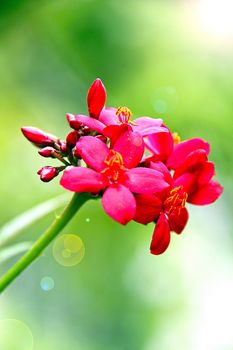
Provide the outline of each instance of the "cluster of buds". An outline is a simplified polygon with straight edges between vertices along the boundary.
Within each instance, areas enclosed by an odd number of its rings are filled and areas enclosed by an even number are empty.
[[[89,115],[79,114],[75,115],[68,113],[66,118],[72,130],[66,137],[65,141],[33,127],[25,127],[21,129],[26,138],[39,148],[39,154],[44,157],[57,158],[63,165],[58,167],[46,166],[38,171],[41,181],[48,182],[55,178],[59,173],[64,171],[60,183],[65,189],[75,192],[87,192],[101,197],[104,210],[113,219],[122,224],[126,224],[132,220],[142,224],[156,223],[153,233],[150,249],[152,254],[161,254],[166,250],[170,242],[171,232],[180,234],[186,225],[188,218],[187,202],[196,205],[204,205],[212,203],[219,197],[223,190],[219,183],[213,180],[215,173],[214,164],[208,160],[210,145],[202,139],[197,138],[181,141],[178,133],[172,133],[162,120],[145,116],[131,120],[132,112],[126,107],[106,107],[106,91],[101,79],[96,79],[91,86],[87,95],[87,103]]]

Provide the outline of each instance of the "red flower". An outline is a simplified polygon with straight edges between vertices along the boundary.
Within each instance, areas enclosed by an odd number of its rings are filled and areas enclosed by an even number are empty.
[[[209,152],[209,145],[204,141],[200,139],[192,139],[185,142],[175,149],[169,160],[170,164],[175,170],[174,174],[172,178],[166,166],[160,162],[151,163],[151,167],[162,173],[166,182],[171,184],[170,190],[161,191],[156,197],[154,196],[136,195],[137,206],[136,213],[134,220],[138,222],[146,224],[152,221],[157,221],[154,231],[151,244],[151,253],[157,255],[163,253],[167,248],[170,242],[170,231],[174,231],[178,234],[182,232],[188,220],[188,212],[185,207],[186,201],[198,205],[203,205],[212,203],[219,197],[223,189],[217,182],[211,179],[215,175],[213,163],[208,161],[207,156]],[[196,147],[202,147],[202,148],[192,151]]]
[[[121,135],[115,143],[113,148],[109,149],[104,142],[94,137],[89,136],[85,136],[80,139],[76,145],[76,150],[90,168],[76,167],[68,167],[65,171],[61,179],[61,185],[67,189],[76,192],[91,192],[97,193],[104,189],[102,200],[103,207],[107,214],[119,223],[124,224],[132,220],[136,212],[136,202],[133,193],[145,193],[143,194],[157,193],[169,187],[162,174],[156,170],[142,167],[135,168],[141,160],[144,150],[143,140],[139,133],[128,131]]]

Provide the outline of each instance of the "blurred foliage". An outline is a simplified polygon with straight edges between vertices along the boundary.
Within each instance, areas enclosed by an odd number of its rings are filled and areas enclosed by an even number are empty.
[[[192,20],[194,3],[181,1],[147,1],[48,0],[33,1],[25,0],[5,0],[0,3],[0,105],[1,179],[0,224],[4,223],[32,206],[63,192],[57,179],[52,183],[44,184],[39,181],[36,171],[49,162],[36,155],[37,151],[20,135],[20,126],[25,125],[34,125],[64,138],[69,130],[64,113],[86,113],[86,91],[96,76],[102,79],[108,91],[108,105],[127,105],[133,112],[134,116],[148,115],[163,118],[171,130],[178,131],[183,139],[196,136],[205,138],[211,143],[212,151],[210,158],[215,162],[218,178],[226,189],[222,199],[211,208],[191,208],[190,223],[183,237],[175,237],[168,253],[159,258],[151,257],[148,250],[153,224],[146,227],[131,223],[126,227],[121,227],[106,216],[98,202],[87,204],[64,232],[78,234],[85,242],[86,254],[79,266],[69,268],[61,267],[53,260],[51,248],[12,285],[2,298],[0,318],[17,318],[29,325],[34,337],[34,350],[64,349],[103,350],[206,349],[233,350],[233,340],[213,348],[207,346],[215,331],[214,325],[202,340],[203,348],[195,345],[195,316],[201,326],[193,300],[201,291],[212,272],[212,260],[216,259],[213,278],[217,287],[223,260],[224,268],[232,264],[232,242],[231,203],[233,195],[232,180],[233,167],[232,156],[232,88],[233,76],[232,59],[233,53],[231,43],[221,43],[209,39]],[[52,219],[51,214],[24,233],[24,239],[35,239]],[[45,276],[51,276],[55,282],[55,288],[47,293],[40,289],[40,279]],[[186,271],[186,265],[193,271],[193,281],[190,271]],[[6,264],[0,270],[8,268]]]

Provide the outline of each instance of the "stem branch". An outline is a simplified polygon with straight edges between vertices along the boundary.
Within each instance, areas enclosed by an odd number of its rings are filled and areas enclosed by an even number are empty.
[[[33,245],[29,251],[14,265],[6,272],[0,280],[0,293],[4,291],[5,288],[15,280],[17,276],[21,274],[43,251],[49,244],[58,234],[66,225],[71,219],[82,205],[89,199],[90,199],[90,195],[86,193],[79,194],[75,193],[71,200],[60,215],[55,219],[51,225],[40,237]]]

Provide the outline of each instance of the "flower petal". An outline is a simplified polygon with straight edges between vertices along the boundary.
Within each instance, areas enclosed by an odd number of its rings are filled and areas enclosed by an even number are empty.
[[[111,139],[111,143],[110,145],[112,149],[114,145],[118,138],[124,133],[128,131],[132,131],[132,127],[130,125],[124,124],[119,124],[115,125],[110,125],[104,128],[103,133],[104,136]]]
[[[183,162],[178,168],[177,167],[174,175],[174,179],[175,178],[186,172],[192,172],[194,171],[204,163],[206,162],[208,158],[207,155],[206,151],[202,149],[198,149],[188,154],[186,158],[182,160],[184,161]]]
[[[85,136],[80,138],[78,142],[76,144],[76,150],[79,155],[80,155],[87,165],[96,170],[99,171],[103,170],[105,166],[104,161],[109,153],[109,150],[105,143],[98,139],[92,136]]]
[[[157,255],[161,254],[168,248],[170,241],[170,229],[167,218],[166,217],[164,213],[161,213],[157,223],[154,230],[150,247],[151,254]]]
[[[139,132],[142,136],[146,136],[153,133],[162,132],[164,131],[167,132],[167,129],[161,126],[163,122],[162,119],[156,119],[149,117],[141,117],[134,120],[133,121],[134,124],[137,124],[133,126],[133,130]]]
[[[170,229],[178,234],[179,234],[182,232],[186,225],[189,217],[188,212],[186,208],[179,208],[181,209],[173,210],[169,215],[169,221]]]
[[[159,216],[162,206],[162,201],[157,197],[151,194],[138,194],[140,195],[135,195],[136,203],[137,204],[136,213],[134,220],[139,223],[146,224],[155,220]]]
[[[103,124],[107,126],[111,125],[115,125],[118,124],[119,121],[117,116],[116,113],[117,109],[115,108],[110,107],[108,108],[103,108],[99,116],[99,121],[103,123]]]
[[[120,184],[116,184],[118,185],[113,185],[107,188],[103,195],[102,202],[103,207],[106,213],[113,219],[118,222],[122,224],[126,224],[135,217],[136,210],[136,202],[134,197],[132,193],[124,186]]]
[[[170,186],[164,179],[162,174],[159,172],[155,170],[149,168],[139,167],[140,168],[136,168],[129,170],[126,174],[126,181],[125,179],[124,185],[128,187],[129,188],[131,192],[142,194],[155,194],[169,188]]]
[[[171,184],[172,182],[172,178],[170,173],[166,165],[160,161],[155,161],[157,162],[151,162],[150,164],[150,168],[160,172],[161,173],[162,173],[164,178],[167,183]]]
[[[101,190],[105,187],[106,187],[107,183],[104,176],[97,172],[91,169],[87,168],[70,166],[64,172],[62,177],[60,181],[60,184],[65,188],[71,191],[76,192],[98,192]]]
[[[138,165],[142,158],[144,151],[144,144],[142,136],[139,133],[128,130],[121,134],[114,144],[113,149],[121,154],[123,158],[124,162],[124,166],[127,168],[132,168]]]
[[[207,155],[209,154],[210,148],[209,144],[205,141],[202,139],[198,138],[194,138],[179,143],[175,146],[172,153],[168,159],[167,164],[169,168],[175,169],[180,166],[181,166],[185,158],[192,152],[198,149],[200,149],[205,150]]]
[[[94,81],[89,89],[87,96],[87,100],[88,108],[90,116],[94,118],[98,118],[99,115],[105,104],[106,100],[106,91],[101,79],[100,80],[99,78]]]
[[[148,135],[148,139],[144,141],[147,147],[153,154],[157,161],[158,160],[165,161],[172,151],[173,147],[173,138],[171,134],[167,128],[166,130],[168,131],[164,132],[160,132]]]
[[[83,115],[75,115],[68,114],[67,117],[67,119],[71,127],[78,130],[81,125],[87,126],[88,127],[93,130],[98,131],[96,132],[102,133],[102,132],[105,127],[105,125],[96,119],[94,118]]]
[[[198,172],[198,179],[197,177],[198,185],[201,186],[202,186],[208,183],[212,178],[215,174],[215,168],[213,163],[211,162],[204,162],[206,163],[202,164]]]
[[[189,194],[191,193],[195,190],[197,183],[197,182],[195,174],[188,173],[184,173],[186,174],[183,174],[174,180],[173,187],[175,188],[181,186],[182,186],[183,190]]]
[[[223,188],[220,184],[215,181],[211,180],[210,182],[202,186],[195,192],[191,194],[188,198],[188,202],[197,205],[205,205],[210,204],[217,200],[220,195],[221,195],[223,191]]]

